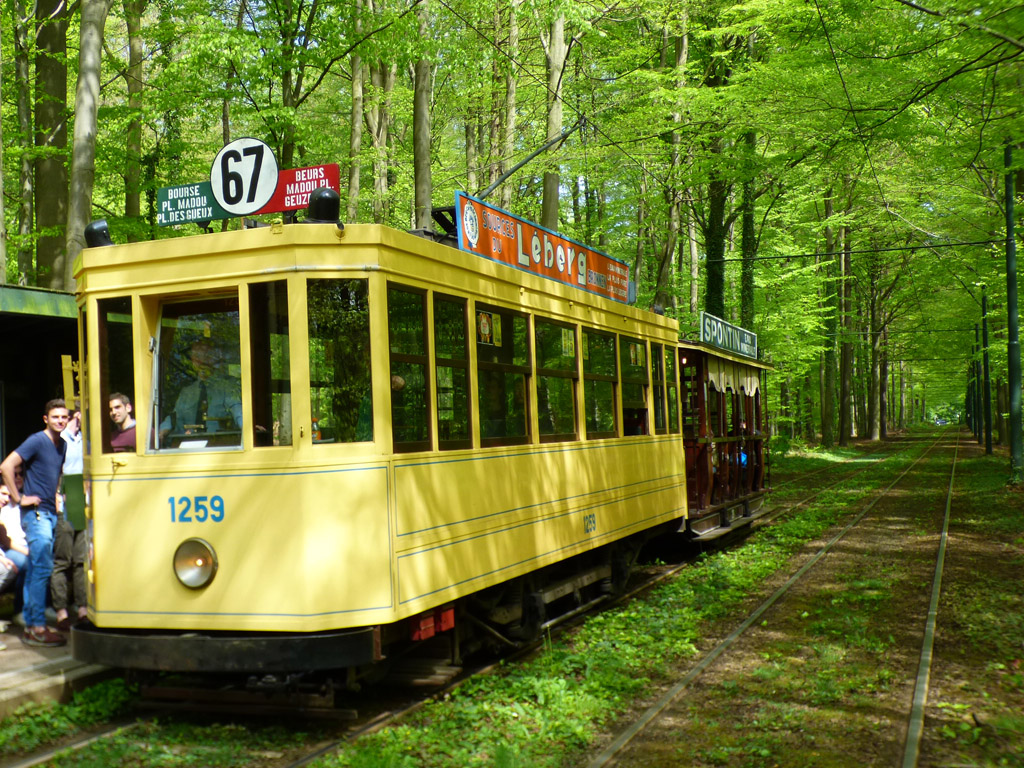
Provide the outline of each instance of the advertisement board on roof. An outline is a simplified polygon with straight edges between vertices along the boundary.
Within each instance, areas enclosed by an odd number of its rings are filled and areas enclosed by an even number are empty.
[[[629,267],[624,263],[578,242],[560,235],[461,192],[456,192],[456,221],[459,248],[540,276],[624,303],[629,303]]]

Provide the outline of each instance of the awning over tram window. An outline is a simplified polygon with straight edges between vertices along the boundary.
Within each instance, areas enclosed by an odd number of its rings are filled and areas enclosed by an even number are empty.
[[[730,389],[734,392],[738,392],[742,389],[747,396],[753,396],[759,390],[759,369],[731,361],[718,358],[709,355],[707,359],[709,379],[720,392]]]
[[[75,319],[78,313],[74,294],[66,292],[0,284],[0,313],[20,314]]]

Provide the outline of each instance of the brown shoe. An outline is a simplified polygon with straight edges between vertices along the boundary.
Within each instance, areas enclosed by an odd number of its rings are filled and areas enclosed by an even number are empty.
[[[40,647],[55,647],[65,645],[67,641],[64,637],[48,628],[44,628],[37,631],[27,627],[21,641],[26,645]]]
[[[58,620],[56,624],[57,630],[61,632],[69,632],[72,625],[71,621],[69,617],[65,617]]]

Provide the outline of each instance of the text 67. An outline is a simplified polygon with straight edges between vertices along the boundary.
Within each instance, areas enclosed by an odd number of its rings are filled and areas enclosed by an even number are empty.
[[[197,496],[193,497],[181,496],[176,498],[172,496],[168,500],[170,508],[172,523],[201,522],[221,522],[225,515],[225,507],[223,498],[217,495],[212,496]]]

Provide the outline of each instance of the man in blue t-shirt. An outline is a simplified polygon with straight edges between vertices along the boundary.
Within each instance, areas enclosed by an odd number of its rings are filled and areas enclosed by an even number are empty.
[[[57,521],[56,496],[60,481],[66,446],[61,434],[68,422],[69,415],[63,399],[53,399],[46,404],[43,419],[45,428],[29,437],[0,463],[0,474],[11,493],[11,501],[21,507],[22,523],[29,549],[24,588],[24,609],[25,631],[23,643],[33,646],[58,646],[67,643],[64,637],[46,627],[45,611],[46,597],[53,565],[53,538]],[[15,473],[19,466],[24,469],[24,483],[21,491],[16,491]]]

